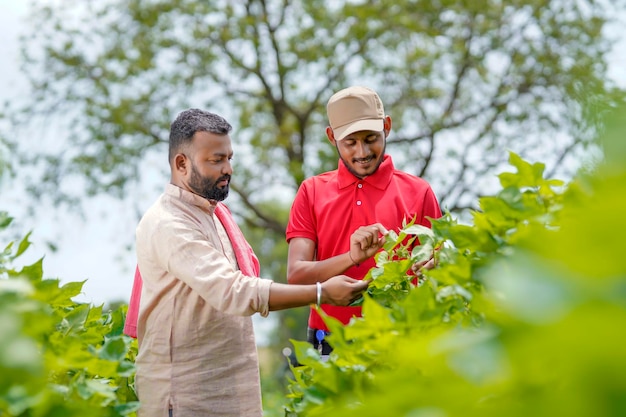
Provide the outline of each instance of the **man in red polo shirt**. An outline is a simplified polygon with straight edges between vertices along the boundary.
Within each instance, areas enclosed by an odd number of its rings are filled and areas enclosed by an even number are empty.
[[[375,91],[365,87],[353,86],[334,93],[326,106],[330,126],[325,129],[328,139],[337,150],[339,157],[338,169],[306,179],[300,186],[291,209],[286,235],[289,246],[287,279],[290,284],[310,284],[324,281],[335,275],[342,274],[361,280],[375,264],[374,255],[384,244],[383,237],[389,229],[398,230],[404,220],[416,219],[416,223],[430,227],[428,218],[440,218],[441,211],[437,200],[429,184],[420,178],[395,169],[391,157],[385,154],[386,139],[391,131],[391,118],[384,113],[383,103]],[[307,339],[325,356],[331,349],[323,339],[328,330],[319,314],[312,308],[309,318]],[[322,305],[323,311],[346,325],[353,316],[361,316],[361,307],[342,307]],[[432,267],[432,262],[423,267]]]

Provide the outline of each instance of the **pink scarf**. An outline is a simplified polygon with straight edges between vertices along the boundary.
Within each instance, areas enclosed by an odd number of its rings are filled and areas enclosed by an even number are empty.
[[[259,276],[260,271],[260,267],[258,259],[236,223],[229,209],[222,203],[218,203],[215,208],[215,214],[224,227],[233,247],[240,270],[243,274],[250,276]],[[132,290],[124,327],[124,333],[129,336],[137,338],[137,324],[141,292],[142,288],[142,279],[138,267],[136,268]]]

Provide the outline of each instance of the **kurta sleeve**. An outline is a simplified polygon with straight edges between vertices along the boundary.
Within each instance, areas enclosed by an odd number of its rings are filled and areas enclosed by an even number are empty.
[[[247,276],[233,267],[221,250],[216,249],[216,245],[221,244],[218,238],[207,240],[206,234],[184,222],[180,220],[164,222],[154,229],[151,239],[154,250],[154,261],[166,271],[189,286],[193,290],[199,294],[209,305],[217,310],[228,314],[239,315],[251,315],[258,312],[263,316],[267,316],[269,312],[269,293],[272,280]]]

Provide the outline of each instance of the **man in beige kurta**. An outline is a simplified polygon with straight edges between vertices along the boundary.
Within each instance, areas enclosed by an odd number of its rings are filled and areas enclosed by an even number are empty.
[[[137,317],[136,327],[139,349],[137,360],[136,386],[140,404],[139,417],[262,417],[262,412],[258,363],[251,315],[257,312],[266,317],[269,311],[314,304],[347,305],[364,291],[369,283],[341,275],[313,285],[286,285],[244,274],[239,270],[233,244],[215,213],[218,202],[226,198],[232,173],[231,159],[233,155],[229,133],[231,128],[227,121],[215,114],[196,109],[190,109],[181,113],[171,125],[169,160],[171,171],[171,184],[142,218],[136,230],[136,247],[138,268],[143,281],[137,314],[128,314],[131,319]]]
[[[145,214],[137,229],[137,260],[144,283],[138,322],[139,353],[136,362],[138,370],[136,383],[141,404],[141,414],[167,417],[167,409],[172,408],[174,416],[204,416],[209,408],[212,416],[261,416],[262,412],[257,355],[251,316],[255,311],[267,316],[270,280],[245,276],[239,271],[231,243],[222,225],[213,214],[214,205],[204,198],[169,183],[162,197]]]

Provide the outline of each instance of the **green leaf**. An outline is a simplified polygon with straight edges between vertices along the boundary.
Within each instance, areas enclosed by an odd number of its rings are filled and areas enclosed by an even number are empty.
[[[374,301],[371,297],[366,297],[365,301],[363,304],[363,311],[362,311],[364,319],[366,320],[369,326],[378,331],[382,330],[386,328],[392,327],[393,324],[390,318],[390,310],[382,306],[378,303]]]
[[[13,217],[10,217],[6,211],[0,211],[0,230],[6,228],[11,224],[14,219]]]
[[[70,310],[65,317],[68,323],[69,327],[76,331],[84,329],[84,325],[90,309],[90,304],[81,304],[70,308]]]
[[[107,338],[104,344],[100,350],[98,356],[102,359],[113,361],[121,361],[125,358],[127,351],[127,346],[124,338],[120,336],[115,337]]]
[[[115,405],[114,408],[117,413],[123,416],[131,415],[133,413],[138,411],[140,407],[140,402],[136,401],[132,401],[124,404]]]
[[[20,242],[18,248],[18,249],[15,255],[15,258],[19,257],[22,254],[26,251],[31,244],[32,243],[28,240],[31,234],[31,232],[29,232]]]
[[[78,282],[69,282],[61,287],[61,291],[60,296],[67,298],[72,298],[80,294],[84,285],[86,281],[82,281]]]
[[[20,271],[15,272],[9,272],[9,276],[13,278],[20,277],[24,277],[28,279],[32,282],[40,281],[43,276],[43,257],[36,262],[28,266],[23,267]]]
[[[308,342],[291,339],[290,341],[294,347],[294,352],[297,359],[298,363],[305,365],[310,365],[319,361],[320,359],[320,355],[318,351],[314,349],[312,345]]]
[[[429,228],[421,225],[414,224],[406,227],[403,231],[406,234],[413,235],[417,235],[419,240],[422,245],[428,242],[434,242],[434,235],[433,230]]]

